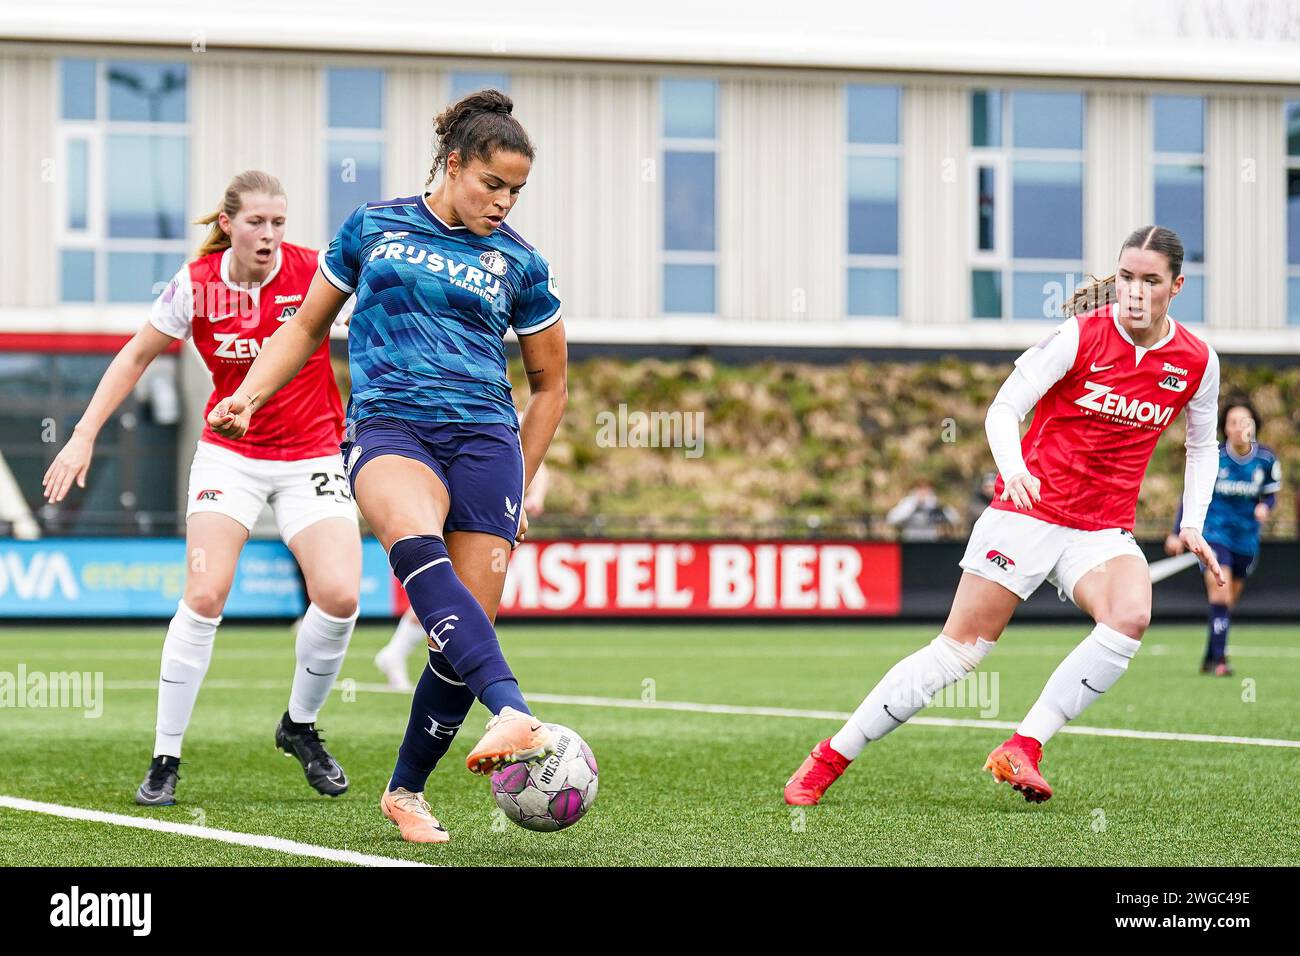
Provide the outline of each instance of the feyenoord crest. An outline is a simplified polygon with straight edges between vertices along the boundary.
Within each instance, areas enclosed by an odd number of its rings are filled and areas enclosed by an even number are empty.
[[[499,252],[492,250],[481,254],[479,258],[480,263],[485,270],[491,274],[498,277],[504,277],[507,270],[507,262],[504,256]]]

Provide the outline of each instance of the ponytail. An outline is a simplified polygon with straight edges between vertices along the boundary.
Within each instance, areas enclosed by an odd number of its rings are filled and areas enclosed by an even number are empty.
[[[1078,287],[1063,307],[1063,314],[1067,318],[1109,305],[1117,301],[1116,284],[1116,277],[1113,273],[1103,279],[1089,274],[1089,282]]]
[[[274,196],[284,196],[285,192],[278,178],[268,173],[257,170],[247,170],[235,176],[228,185],[223,195],[221,203],[215,211],[193,221],[198,225],[209,225],[209,231],[195,253],[195,259],[229,248],[231,244],[230,236],[222,229],[219,222],[220,214],[224,212],[228,218],[234,218],[242,207],[242,198],[245,193],[261,192]]]

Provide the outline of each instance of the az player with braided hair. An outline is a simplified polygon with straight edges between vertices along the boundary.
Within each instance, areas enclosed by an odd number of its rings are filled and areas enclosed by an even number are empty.
[[[483,89],[449,106],[435,120],[440,144],[424,194],[363,204],[350,215],[324,254],[303,308],[267,343],[238,390],[212,410],[209,420],[219,434],[237,435],[323,339],[348,295],[357,296],[348,329],[352,386],[343,454],[357,504],[387,552],[394,574],[404,587],[430,645],[429,662],[415,688],[408,728],[380,808],[409,842],[444,842],[450,838],[423,798],[424,786],[477,697],[494,716],[466,760],[469,770],[485,774],[508,762],[537,759],[554,749],[549,730],[531,714],[500,647],[493,623],[501,597],[510,548],[526,528],[521,502],[562,417],[567,398],[567,350],[554,281],[546,260],[505,223],[530,173],[535,149],[505,93]],[[512,327],[517,334],[531,392],[521,422],[512,402],[503,337]]]
[[[349,787],[345,773],[324,746],[315,722],[333,687],[357,619],[361,549],[355,508],[348,493],[338,449],[343,409],[324,340],[300,365],[301,369],[251,429],[234,437],[204,428],[191,466],[186,519],[186,575],[184,592],[163,644],[153,758],[135,801],[150,806],[174,805],[183,738],[212,655],[217,631],[242,549],[264,506],[271,505],[281,535],[302,570],[310,603],[297,629],[295,670],[287,708],[275,730],[275,745],[298,759],[311,786],[323,795],[338,796]],[[276,176],[250,169],[232,178],[216,211],[196,222],[211,226],[195,257],[181,268],[154,304],[150,319],[111,362],[74,434],[45,475],[45,492],[51,502],[62,500],[74,480],[83,487],[96,436],[153,359],[178,340],[192,338],[215,382],[208,409],[241,381],[258,349],[298,308],[315,272],[317,251],[283,241],[288,202]]]
[[[922,709],[942,688],[967,676],[993,647],[1018,606],[1047,579],[1093,619],[1096,626],[1057,668],[1014,735],[991,752],[984,767],[1033,802],[1047,801],[1053,791],[1039,771],[1043,744],[1120,679],[1138,650],[1151,614],[1151,583],[1146,562],[1131,533],[1142,480],[1160,434],[1186,408],[1187,454],[1180,541],[1204,562],[1210,575],[1222,585],[1221,567],[1201,532],[1213,490],[1219,454],[1215,435],[1220,367],[1214,350],[1169,315],[1170,303],[1182,287],[1183,245],[1173,230],[1151,225],[1132,232],[1121,247],[1116,274],[1076,293],[1065,320],[1050,336],[1020,356],[986,414],[986,433],[1000,474],[994,501],[975,523],[961,565],[963,572],[944,629],[933,641],[892,667],[837,734],[818,743],[784,788],[788,804],[813,805],[862,751]],[[1032,409],[1033,421],[1022,441],[1018,425]]]

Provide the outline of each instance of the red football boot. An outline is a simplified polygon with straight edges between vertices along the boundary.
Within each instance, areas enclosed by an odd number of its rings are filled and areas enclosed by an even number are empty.
[[[984,770],[990,770],[995,781],[1008,783],[1029,802],[1042,803],[1052,797],[1052,790],[1037,769],[1042,756],[1042,746],[1037,740],[1014,733],[1010,738],[990,753],[984,766]]]
[[[818,743],[804,761],[787,782],[784,789],[785,803],[792,805],[816,805],[829,787],[844,773],[851,761],[834,750],[829,738]]]

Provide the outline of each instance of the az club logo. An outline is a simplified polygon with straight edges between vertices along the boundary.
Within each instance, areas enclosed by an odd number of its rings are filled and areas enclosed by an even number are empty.
[[[995,549],[988,551],[985,558],[1003,570],[1009,570],[1015,566],[1015,561],[1008,556]]]
[[[1187,380],[1181,379],[1175,374],[1169,374],[1164,377],[1159,384],[1161,388],[1177,392],[1183,392],[1187,387]]]
[[[203,489],[198,492],[195,499],[197,501],[217,501],[222,492],[221,490],[211,489]]]
[[[285,322],[294,315],[295,315],[298,310],[298,306],[290,306],[282,310],[278,317],[278,321]]]

